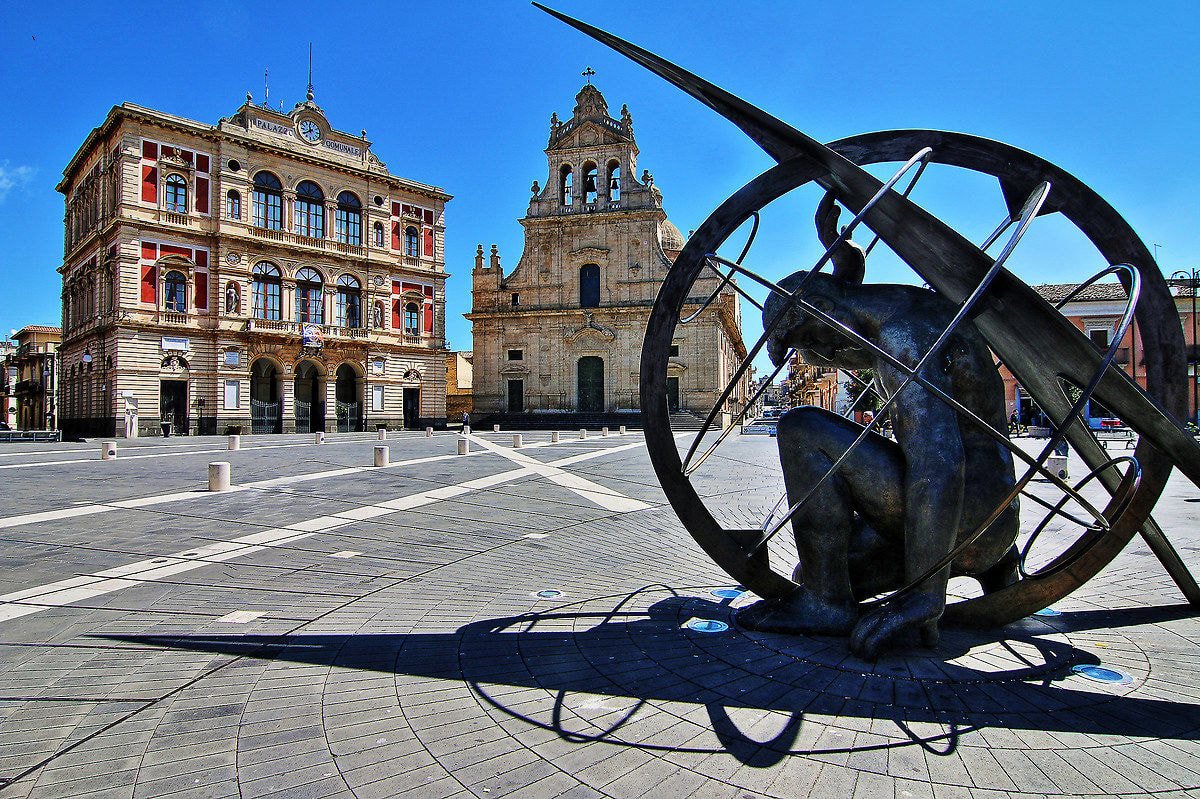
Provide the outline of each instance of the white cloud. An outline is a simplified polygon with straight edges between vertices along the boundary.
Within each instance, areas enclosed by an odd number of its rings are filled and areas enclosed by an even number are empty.
[[[23,188],[30,183],[36,172],[36,168],[29,166],[11,166],[8,160],[0,162],[0,203],[6,198],[11,190]]]

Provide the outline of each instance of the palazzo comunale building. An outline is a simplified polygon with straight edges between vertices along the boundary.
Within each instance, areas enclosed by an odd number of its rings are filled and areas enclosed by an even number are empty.
[[[248,101],[232,116],[210,125],[126,103],[111,110],[103,124],[91,132],[68,165],[58,189],[66,197],[65,254],[62,266],[63,340],[60,352],[60,421],[66,435],[204,434],[336,431],[445,424],[444,284],[444,190],[392,175],[365,138],[334,129],[310,93],[307,101],[284,114]]]
[[[638,422],[640,354],[650,311],[668,269],[684,246],[684,238],[663,211],[662,194],[648,171],[635,179],[638,151],[629,110],[624,106],[619,120],[609,116],[605,99],[595,86],[588,84],[577,94],[573,117],[564,123],[552,115],[548,149],[548,176],[544,186],[534,182],[527,214],[520,221],[525,230],[524,249],[517,267],[505,276],[495,244],[487,256],[479,246],[473,276],[473,333],[474,405],[476,418],[497,417],[527,423],[573,422],[604,415],[629,415],[631,424]],[[671,350],[666,402],[673,413],[703,415],[712,407],[744,356],[738,295],[728,288],[695,320],[677,327]],[[688,315],[718,287],[718,278],[706,276],[696,282]],[[725,424],[746,399],[744,380],[722,409]]]

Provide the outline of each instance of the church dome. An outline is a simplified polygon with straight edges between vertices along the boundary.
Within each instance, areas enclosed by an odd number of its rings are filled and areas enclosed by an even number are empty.
[[[659,229],[660,240],[663,249],[667,251],[680,251],[684,248],[686,241],[679,229],[669,220],[664,219],[660,224]]]

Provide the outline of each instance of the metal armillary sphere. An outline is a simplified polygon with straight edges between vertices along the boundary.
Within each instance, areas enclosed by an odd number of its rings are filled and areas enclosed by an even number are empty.
[[[856,215],[809,274],[816,274],[857,225],[865,227],[906,262],[929,287],[959,307],[945,338],[969,317],[992,350],[1060,430],[1038,456],[1027,456],[998,429],[988,433],[1011,450],[1017,464],[1015,492],[988,518],[995,519],[1034,477],[1056,483],[1065,496],[1058,504],[1041,502],[1048,515],[1022,543],[1021,579],[1008,587],[948,605],[946,619],[972,625],[1002,625],[1043,609],[1085,583],[1111,561],[1137,532],[1141,534],[1192,604],[1200,603],[1200,588],[1150,514],[1174,466],[1200,486],[1200,449],[1178,420],[1187,414],[1187,383],[1183,339],[1174,300],[1148,249],[1118,213],[1080,180],[1035,155],[1003,143],[964,134],[932,130],[894,130],[853,136],[823,145],[759,109],[667,61],[596,28],[543,9],[651,70],[733,122],[779,163],[724,201],[693,234],[667,275],[649,320],[641,361],[641,404],[649,451],[658,479],[682,523],[705,552],[735,579],[765,599],[785,597],[798,589],[790,575],[771,569],[765,544],[795,513],[771,514],[758,529],[723,528],[691,483],[690,476],[721,442],[702,442],[736,383],[770,337],[770,324],[708,416],[706,427],[682,458],[671,429],[666,397],[670,344],[676,328],[699,312],[681,318],[698,278],[711,270],[723,275],[717,292],[732,285],[735,275],[755,282],[833,327],[838,322],[804,300],[799,289],[789,290],[714,254],[748,220],[757,228],[760,210],[792,190],[812,182]],[[1005,259],[1036,216],[1059,214],[1077,228],[1110,266],[1086,284],[1115,273],[1130,298],[1111,347],[1102,353],[1055,308],[1004,267]],[[987,242],[977,246],[906,198],[908,188],[894,189],[910,171],[917,175],[929,165],[945,165],[991,176],[998,181],[1009,215]],[[1034,572],[1023,565],[1035,537],[1070,499],[1091,514],[1075,542]],[[1093,395],[1141,437],[1133,456],[1111,458],[1079,416]],[[1113,364],[1121,337],[1135,319],[1144,346],[1146,391]],[[1091,472],[1073,485],[1044,468],[1054,445],[1065,436]],[[923,379],[920,367],[896,361],[892,366],[980,426],[992,427]],[[884,604],[910,591],[951,562],[960,545],[943,560],[875,604]],[[1095,480],[1111,497],[1103,508],[1091,507],[1080,491]],[[885,184],[862,167],[890,162],[901,167]],[[994,257],[986,250],[1010,230],[1005,248]],[[840,331],[866,349],[875,345],[843,327]]]

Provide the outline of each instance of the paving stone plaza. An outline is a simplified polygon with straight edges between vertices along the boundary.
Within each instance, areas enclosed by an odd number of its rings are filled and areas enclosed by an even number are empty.
[[[94,443],[0,445],[4,503],[0,521],[0,797],[489,797],[883,797],[1200,796],[1200,623],[1140,538],[1096,579],[1043,615],[988,633],[946,630],[940,646],[863,662],[849,655],[845,640],[741,632],[731,611],[751,601],[699,551],[664,501],[639,432],[610,436],[525,432],[519,450],[508,432],[476,432],[468,455],[458,455],[456,434],[392,433],[388,467],[372,467],[375,434],[243,437],[240,451],[228,451],[224,437],[122,441],[115,460],[102,460]],[[692,480],[727,524],[757,525],[782,492],[774,438],[734,436]],[[1177,474],[1154,515],[1195,568],[1200,492]],[[208,492],[207,468],[214,460],[231,463],[232,489]],[[1073,672],[1080,665],[1101,665],[1129,678],[1110,685]],[[1047,552],[1078,532],[1054,524],[1045,535]]]

